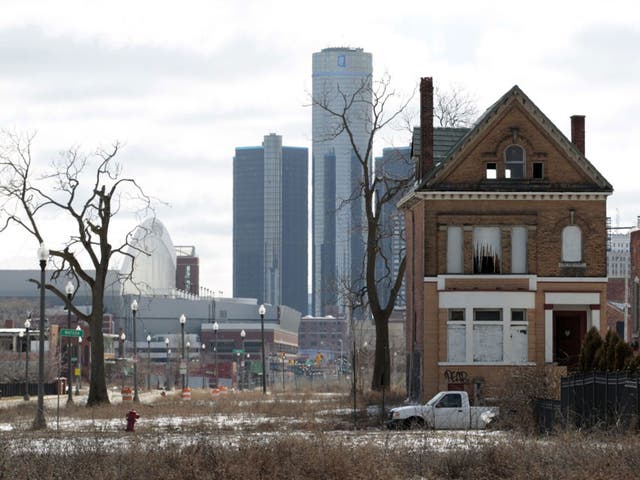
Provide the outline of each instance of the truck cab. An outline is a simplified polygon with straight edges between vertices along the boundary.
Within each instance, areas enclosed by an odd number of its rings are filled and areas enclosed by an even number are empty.
[[[424,427],[436,429],[478,429],[485,428],[498,413],[495,407],[471,407],[467,393],[463,391],[443,391],[436,395],[424,405],[417,405],[395,408],[390,411],[388,424],[389,428],[409,428]]]

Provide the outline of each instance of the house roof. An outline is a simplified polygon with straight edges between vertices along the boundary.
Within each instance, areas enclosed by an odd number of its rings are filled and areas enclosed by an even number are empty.
[[[416,191],[437,189],[438,177],[459,159],[466,148],[470,144],[491,128],[493,123],[502,112],[515,102],[526,110],[530,116],[553,140],[592,182],[590,185],[540,185],[536,188],[543,189],[557,188],[564,190],[613,192],[613,187],[597,170],[577,148],[542,112],[516,84],[484,112],[471,129],[452,129],[460,132],[446,132],[451,135],[450,142],[455,133],[462,134],[456,143],[451,146],[440,162],[437,161],[436,148],[436,129],[434,129],[434,168],[429,171],[421,181]],[[526,181],[520,182],[511,180],[507,182],[502,181],[488,182],[480,190],[506,191],[527,189],[531,190],[532,185]],[[414,143],[419,138],[414,129]],[[414,144],[414,152],[419,151]],[[477,185],[473,190],[478,190]],[[460,188],[468,188],[461,185]],[[446,188],[451,189],[448,184]]]
[[[446,158],[449,153],[470,130],[470,128],[452,127],[436,127],[434,130],[434,144],[433,148],[434,158],[434,164],[440,163]],[[419,155],[421,147],[421,127],[415,127],[413,131],[412,146],[411,156]]]

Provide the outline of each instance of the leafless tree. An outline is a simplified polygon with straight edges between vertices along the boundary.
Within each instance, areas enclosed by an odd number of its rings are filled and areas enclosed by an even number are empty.
[[[361,170],[359,182],[355,185],[351,197],[342,202],[341,208],[353,201],[364,201],[365,220],[365,254],[363,260],[363,279],[351,279],[350,285],[345,287],[344,282],[337,286],[338,295],[344,297],[344,289],[348,290],[349,303],[370,311],[375,323],[375,355],[372,388],[378,390],[390,385],[390,370],[389,319],[399,297],[406,267],[406,257],[403,253],[400,259],[388,258],[388,249],[383,248],[383,243],[398,234],[392,226],[382,222],[384,211],[393,206],[409,188],[414,179],[414,167],[410,158],[397,150],[397,154],[391,156],[390,165],[380,164],[373,168],[372,157],[374,142],[385,128],[413,130],[409,105],[414,95],[403,99],[392,89],[389,76],[385,76],[377,82],[368,77],[355,91],[346,92],[338,88],[338,99],[324,96],[312,99],[313,103],[335,120],[334,128],[326,133],[324,140],[330,140],[342,135],[347,135]],[[436,88],[435,96],[434,115],[441,127],[470,127],[478,113],[474,99],[460,87],[454,86],[446,90]],[[356,140],[357,130],[363,123],[369,126],[363,148]],[[367,118],[358,118],[354,112],[369,111]],[[391,268],[395,260],[399,260],[397,268]],[[383,298],[382,291],[388,292],[388,298]],[[405,164],[398,169],[399,162]]]
[[[434,118],[440,127],[470,127],[478,115],[478,110],[474,98],[460,86],[454,85],[445,90],[436,84],[434,91]]]
[[[385,302],[380,295],[380,275],[378,271],[381,258],[381,241],[385,233],[381,225],[381,216],[384,206],[397,200],[399,195],[406,190],[412,179],[404,175],[396,176],[375,170],[372,165],[372,157],[374,142],[380,132],[400,119],[412,97],[403,99],[391,87],[390,77],[386,76],[377,81],[368,78],[352,91],[346,92],[338,88],[337,98],[329,99],[325,97],[311,99],[313,103],[332,118],[334,127],[327,135],[327,139],[345,135],[349,140],[360,169],[359,178],[354,186],[352,196],[342,204],[363,200],[365,221],[363,226],[365,242],[364,266],[363,270],[364,280],[361,286],[354,286],[352,290],[359,298],[355,303],[367,306],[373,317],[375,325],[376,341],[372,389],[377,390],[389,385],[390,369],[388,322],[401,287],[405,271],[406,257],[401,258],[399,267],[393,276],[388,297]],[[357,131],[363,124],[367,126],[365,148],[357,142]],[[392,275],[388,263],[391,259],[383,259],[387,266],[384,275]],[[354,112],[365,112],[366,118],[354,118]]]
[[[88,406],[109,403],[105,375],[103,330],[104,297],[110,263],[119,255],[132,257],[138,248],[130,242],[133,231],[128,233],[120,246],[113,246],[110,229],[113,218],[125,207],[147,215],[152,203],[134,179],[121,177],[121,166],[114,160],[121,147],[118,143],[89,155],[82,153],[79,148],[72,148],[62,153],[58,159],[52,162],[46,173],[39,175],[32,157],[32,143],[35,135],[4,132],[0,147],[0,232],[16,224],[42,244],[54,234],[44,230],[44,219],[54,215],[61,219],[60,229],[69,226],[68,238],[61,247],[49,250],[53,267],[52,280],[68,276],[77,286],[84,285],[89,289],[92,303],[88,314],[71,304],[70,308],[75,316],[89,325],[91,346],[91,375]],[[66,294],[51,280],[44,287],[65,303]]]

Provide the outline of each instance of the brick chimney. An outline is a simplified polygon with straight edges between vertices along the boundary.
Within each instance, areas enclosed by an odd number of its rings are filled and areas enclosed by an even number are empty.
[[[420,83],[420,140],[421,144],[420,155],[420,163],[419,168],[420,178],[424,178],[428,171],[432,169],[434,165],[433,152],[433,82],[432,77],[422,77]]]
[[[585,156],[585,115],[574,115],[569,118],[571,118],[571,141],[578,149]]]

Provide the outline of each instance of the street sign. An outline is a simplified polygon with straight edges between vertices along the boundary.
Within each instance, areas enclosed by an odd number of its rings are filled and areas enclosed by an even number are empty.
[[[233,348],[232,353],[236,354],[241,353],[245,353],[245,350],[243,349],[234,349]]]
[[[81,337],[83,332],[81,331],[83,330],[69,329],[61,329],[59,334],[63,337]]]

